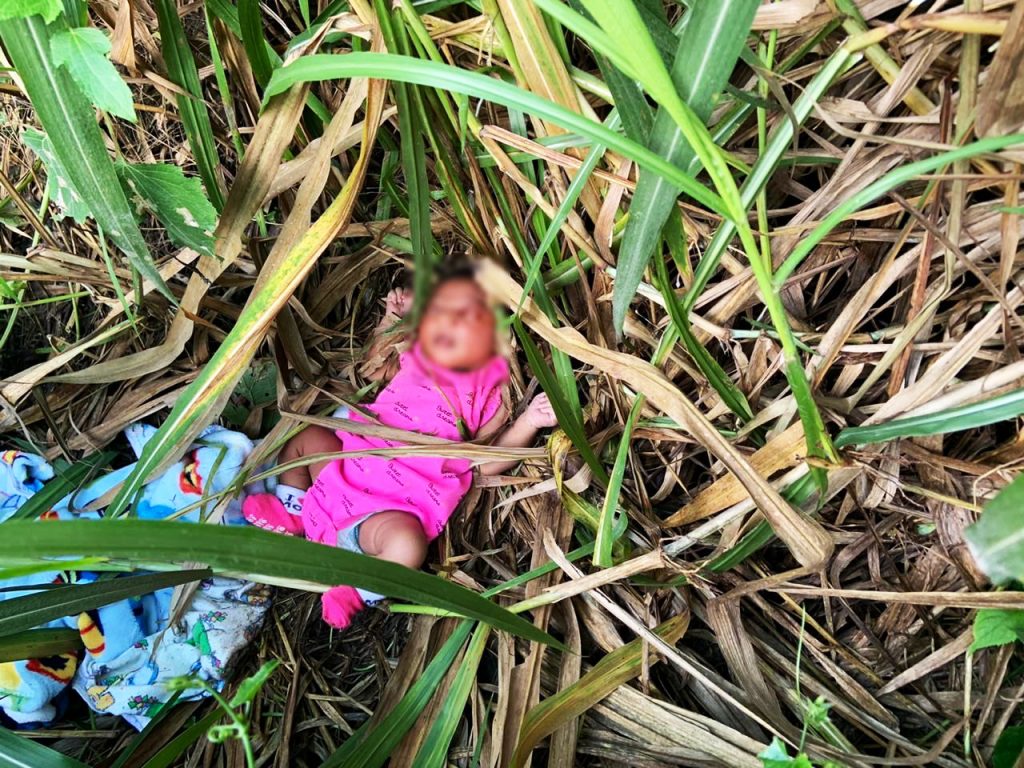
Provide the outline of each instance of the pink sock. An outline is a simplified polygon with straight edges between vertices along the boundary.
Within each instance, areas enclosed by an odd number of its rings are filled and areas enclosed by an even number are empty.
[[[291,535],[299,535],[303,533],[303,527],[301,517],[290,513],[279,499],[273,494],[253,494],[243,501],[243,516],[251,524],[269,531]]]
[[[322,612],[323,620],[331,626],[343,630],[349,626],[354,615],[364,607],[364,602],[354,587],[342,585],[331,589],[322,595]]]

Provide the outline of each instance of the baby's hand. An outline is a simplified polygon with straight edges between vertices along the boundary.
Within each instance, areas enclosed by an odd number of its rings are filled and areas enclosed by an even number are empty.
[[[524,412],[522,417],[528,425],[535,429],[542,429],[557,426],[558,422],[547,394],[542,392],[532,400]]]
[[[390,290],[386,298],[386,312],[403,318],[412,309],[414,296],[411,290],[403,288],[398,288]]]

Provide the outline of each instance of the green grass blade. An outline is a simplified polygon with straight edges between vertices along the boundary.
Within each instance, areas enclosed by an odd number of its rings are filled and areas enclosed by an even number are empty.
[[[238,18],[241,37],[254,77],[260,86],[265,86],[269,80],[273,70],[273,65],[269,56],[267,43],[264,36],[259,0],[239,0],[238,7]]]
[[[17,735],[4,728],[0,728],[0,768],[91,768],[88,765],[28,739]]]
[[[372,53],[353,53],[344,55],[321,54],[303,57],[275,71],[267,88],[266,98],[275,95],[297,83],[355,77],[369,77],[429,86],[464,94],[496,103],[549,120],[618,152],[655,172],[665,176],[696,201],[713,211],[726,216],[725,205],[720,197],[648,149],[594,122],[520,88],[487,76],[442,64],[392,54]]]
[[[776,169],[785,152],[791,145],[795,130],[794,119],[799,126],[807,119],[816,104],[836,78],[845,71],[859,58],[841,48],[833,53],[809,83],[793,105],[791,113],[793,119],[780,121],[775,131],[770,137],[765,151],[755,163],[741,189],[741,199],[745,208],[752,206]],[[723,220],[695,270],[693,283],[683,301],[684,308],[687,314],[692,310],[711,277],[716,271],[722,255],[736,232],[732,222]]]
[[[195,743],[204,737],[213,725],[226,716],[222,709],[215,707],[210,713],[190,726],[172,740],[144,764],[142,768],[168,768],[173,765],[181,755]]]
[[[101,557],[84,557],[78,558],[62,559],[60,565],[63,570],[82,570],[120,572],[127,572],[131,571],[131,566],[110,566],[107,560]],[[55,565],[49,561],[36,561],[26,565],[0,569],[0,582],[12,579],[19,579],[23,577],[43,573],[52,574]]]
[[[66,72],[54,66],[49,53],[50,35],[66,28],[61,17],[47,27],[37,15],[30,18],[0,21],[0,37],[24,85],[37,117],[52,142],[54,151],[63,168],[74,181],[76,192],[86,201],[97,223],[111,240],[125,253],[133,267],[173,302],[173,296],[167,288],[150,256],[133,211],[119,183],[91,105]]]
[[[1024,415],[1024,389],[1018,389],[995,398],[925,415],[893,420],[883,424],[844,429],[834,442],[837,447],[885,442],[896,438],[927,436],[973,429]]]
[[[490,625],[539,642],[558,644],[530,623],[466,589],[433,576],[386,561],[252,528],[145,520],[115,520],[102,522],[86,521],[49,521],[45,524],[21,521],[5,524],[0,542],[0,563],[46,557],[74,556],[82,551],[151,566],[189,561],[206,563],[214,572],[241,575],[251,580],[279,584],[299,581],[328,587],[345,584],[445,609],[483,621]]]
[[[619,507],[619,500],[627,464],[632,433],[645,402],[644,396],[638,396],[632,406],[625,422],[618,446],[616,456],[598,523],[595,545],[594,564],[600,567],[609,567],[614,564],[612,550],[615,539],[613,534],[615,514]]]
[[[965,160],[989,153],[993,153],[1017,145],[1024,144],[1024,134],[1019,133],[987,138],[911,163],[897,167],[878,180],[845,200],[828,214],[817,227],[805,236],[776,272],[773,281],[777,289],[781,288],[802,262],[827,235],[850,214],[884,194],[922,175],[930,173],[959,160]]]
[[[490,632],[490,628],[482,624],[477,626],[470,641],[446,700],[431,727],[414,761],[414,765],[424,768],[445,768],[447,764],[448,751],[456,730],[460,724],[465,707],[473,686],[477,681],[477,673]]]
[[[80,27],[88,24],[88,13],[87,0],[61,0],[64,8],[65,20],[70,27]]]
[[[520,305],[530,295],[537,280],[540,276],[543,263],[543,255],[554,243],[562,227],[580,196],[590,177],[602,158],[606,148],[602,145],[594,145],[574,177],[563,199],[550,222],[537,248],[529,262]]]
[[[203,96],[198,70],[174,0],[156,0],[154,7],[157,14],[161,39],[161,48],[169,78],[185,92],[177,96],[179,115],[199,174],[211,202],[219,213],[223,209],[225,200],[217,172],[219,161],[217,147],[208,111]]]
[[[535,343],[517,318],[514,322],[514,326],[528,360],[531,370],[540,383],[542,388],[548,395],[553,409],[558,419],[559,428],[565,432],[599,481],[603,484],[608,483],[608,474],[588,442],[580,410],[572,408],[565,396],[553,372],[547,364]]]
[[[736,60],[748,34],[759,0],[741,0],[727,3],[702,2],[692,5],[687,24],[679,41],[672,76],[681,98],[692,108],[699,119],[705,122],[709,119],[714,103],[714,97],[724,89],[735,66]],[[613,322],[617,333],[621,333],[627,309],[639,285],[660,233],[677,200],[679,190],[662,177],[641,171],[630,207],[630,214],[619,250],[613,296]],[[681,168],[690,168],[696,154],[663,106],[656,115],[649,145],[652,150]]]
[[[31,629],[51,621],[161,589],[187,583],[209,577],[212,573],[207,569],[192,570],[124,577],[79,585],[71,585],[48,589],[20,597],[0,601],[0,637]],[[75,525],[81,524],[95,526],[100,531],[110,526],[94,522],[75,521]],[[48,521],[38,528],[63,525],[57,521]],[[13,523],[14,527],[37,524],[31,523]]]
[[[649,147],[648,138],[654,119],[654,113],[637,82],[618,69],[607,57],[595,52],[594,58],[611,93],[616,110],[620,116],[627,138]],[[638,6],[663,55],[670,56],[676,44],[675,38],[664,20]],[[580,0],[571,0],[570,4],[578,13],[584,9]],[[665,9],[659,9],[663,15]]]
[[[735,223],[745,249],[750,256],[754,253],[752,231],[740,204],[739,193],[722,151],[714,142],[703,122],[681,98],[646,26],[632,3],[620,3],[613,0],[581,0],[584,6],[597,21],[599,27],[554,0],[536,0],[543,8],[586,39],[595,50],[606,56],[625,73],[638,80],[646,92],[668,112],[702,163],[726,208],[724,215]]]
[[[321,768],[378,768],[386,762],[390,754],[408,731],[415,723],[456,658],[466,640],[473,625],[471,621],[462,621],[393,710],[370,730],[364,726],[323,763]]]
[[[414,268],[413,272],[415,317],[418,317],[426,299],[432,276],[434,240],[430,216],[429,183],[427,177],[425,145],[417,107],[423,108],[422,104],[414,104],[413,87],[403,83],[394,83],[393,87],[398,114],[400,149],[406,187],[410,237],[413,246]],[[399,13],[392,14],[384,0],[376,0],[377,15],[387,47],[391,50],[409,51],[409,41]]]
[[[687,316],[670,285],[666,265],[660,254],[655,259],[656,286],[662,295],[675,331],[680,337],[698,367],[731,410],[743,421],[753,420],[752,410],[745,396],[703,345],[692,332]]]
[[[76,651],[82,648],[81,636],[78,631],[70,629],[37,629],[0,637],[0,663],[51,656]]]
[[[174,692],[168,700],[158,711],[142,731],[135,736],[124,748],[120,750],[117,759],[107,768],[123,768],[137,751],[153,737],[154,732],[161,728],[163,723],[174,709],[180,697],[184,692],[179,690]]]
[[[708,563],[707,568],[713,572],[718,573],[732,569],[741,563],[748,557],[776,538],[776,534],[767,521],[762,520],[734,546],[716,557]],[[810,499],[818,487],[813,477],[806,475],[783,492],[783,496],[797,508],[804,506]]]
[[[627,137],[640,144],[649,145],[648,139],[654,120],[654,114],[642,91],[635,81],[624,74],[605,57],[597,54],[595,58],[613,97],[613,102],[620,117]]]

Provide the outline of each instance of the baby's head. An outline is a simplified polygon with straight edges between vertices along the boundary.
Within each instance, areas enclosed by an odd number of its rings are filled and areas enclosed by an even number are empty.
[[[440,367],[463,371],[474,370],[485,365],[496,352],[496,320],[485,293],[475,280],[472,266],[459,265],[444,270],[425,304],[417,332],[417,340],[426,356]]]

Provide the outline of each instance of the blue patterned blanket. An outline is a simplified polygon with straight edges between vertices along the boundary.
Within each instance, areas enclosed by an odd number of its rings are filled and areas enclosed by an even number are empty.
[[[162,590],[51,622],[47,627],[69,627],[80,632],[84,647],[81,652],[0,664],[0,717],[20,726],[48,723],[58,718],[69,690],[77,692],[94,711],[121,716],[140,730],[170,697],[165,682],[184,675],[200,677],[219,690],[236,656],[251,642],[269,606],[269,590],[264,586],[216,576],[201,583],[188,609],[172,627],[169,620],[172,589]],[[193,523],[210,510],[195,506],[232,484],[254,445],[245,435],[218,427],[208,428],[180,461],[146,486],[135,510],[141,518],[158,519],[173,517]],[[10,517],[55,474],[43,457],[19,451],[0,452],[0,523]],[[103,514],[85,509],[128,475],[134,464],[103,475],[60,501],[41,516],[48,519],[99,519]],[[100,575],[89,571],[55,571],[0,580],[0,588],[25,587],[0,592],[0,601],[38,591],[41,585],[90,582]],[[156,428],[139,423],[125,432],[137,457]],[[236,500],[224,516],[223,524],[245,524]],[[205,696],[200,689],[186,693],[184,699]]]

